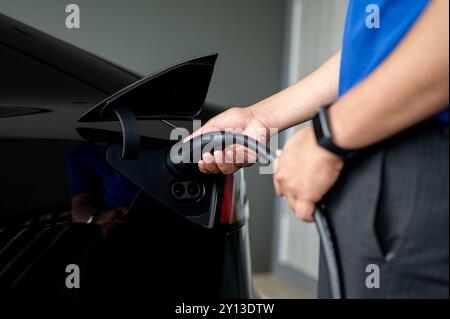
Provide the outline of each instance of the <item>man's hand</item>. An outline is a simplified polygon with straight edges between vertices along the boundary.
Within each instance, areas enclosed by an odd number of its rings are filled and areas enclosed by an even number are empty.
[[[246,135],[262,143],[266,143],[270,137],[270,128],[276,128],[281,131],[310,119],[319,107],[329,104],[338,97],[338,87],[341,52],[338,51],[317,70],[299,82],[272,96],[249,107],[243,108],[232,108],[213,118],[201,128],[188,137],[184,141],[205,133],[215,131],[232,131]],[[238,168],[249,166],[256,162],[256,154],[242,146],[235,146],[231,149],[213,154],[205,154],[199,164],[199,169],[204,173],[219,173],[230,174],[235,172]]]
[[[322,148],[317,144],[312,127],[307,127],[298,132],[288,140],[284,148],[275,165],[274,183],[277,194],[287,199],[289,206],[295,213],[298,218],[312,223],[315,206],[336,182],[344,166],[344,161],[339,157]]]
[[[126,214],[128,213],[128,207],[119,207],[108,211],[101,212],[97,218],[96,222],[101,228],[104,237],[117,229],[120,225],[124,223]]]
[[[127,208],[125,207],[119,207],[108,211],[104,211],[99,214],[96,220],[96,223],[100,225],[114,223],[123,223],[126,215],[127,213]]]
[[[266,143],[269,137],[269,129],[251,108],[231,108],[208,121],[204,126],[185,139],[185,141],[205,133],[215,131],[230,131],[243,134],[253,138],[262,143]],[[206,153],[202,155],[202,159],[198,164],[200,171],[204,173],[218,173],[231,174],[240,168],[249,166],[255,163],[257,158],[255,153],[244,147],[239,145],[233,145],[233,147],[223,151],[216,151],[214,154]]]

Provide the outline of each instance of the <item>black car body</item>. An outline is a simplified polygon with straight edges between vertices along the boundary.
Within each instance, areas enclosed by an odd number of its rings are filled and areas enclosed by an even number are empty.
[[[174,142],[168,139],[172,128],[164,122],[149,116],[138,116],[140,127],[140,153],[138,159],[127,161],[121,158],[123,133],[118,121],[111,115],[102,117],[94,110],[89,113],[93,117],[81,117],[89,110],[114,96],[124,88],[138,84],[142,77],[0,14],[0,293],[12,299],[72,303],[106,299],[111,302],[146,300],[151,296],[174,298],[253,298],[250,267],[247,220],[248,208],[243,175],[239,172],[233,176],[174,176],[165,164],[165,156]],[[111,234],[104,236],[97,224],[75,224],[70,221],[71,198],[68,191],[67,154],[74,147],[85,144],[103,145],[108,164],[140,188],[129,208],[125,222]],[[174,100],[182,112],[180,96],[193,103],[203,103],[209,83],[196,78],[196,71],[187,75],[181,68],[175,76],[182,74],[184,78],[176,80],[175,91],[171,91],[172,81],[156,81],[160,87],[152,91],[152,81],[140,92],[139,101],[148,101],[140,106],[142,115],[154,107],[166,113],[167,120],[172,120],[171,104]],[[188,186],[191,181],[203,188],[201,198],[179,200],[173,196],[174,182]],[[81,271],[80,288],[67,288],[68,265],[77,265]],[[168,89],[165,93],[155,100],[155,92]],[[176,125],[190,125],[190,121],[174,121]],[[208,117],[203,111],[196,118]],[[171,74],[170,69],[158,75]],[[187,88],[180,88],[184,82]]]

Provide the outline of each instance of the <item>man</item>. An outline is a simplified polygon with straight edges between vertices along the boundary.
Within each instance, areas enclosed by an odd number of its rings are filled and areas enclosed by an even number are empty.
[[[448,298],[448,217],[449,211],[448,150],[449,54],[449,0],[350,0],[342,49],[309,76],[278,94],[247,108],[232,108],[212,119],[192,136],[205,132],[238,128],[253,138],[261,139],[258,132],[272,128],[283,130],[312,118],[320,107],[331,104],[329,108],[322,109],[315,121],[321,129],[310,127],[301,130],[288,140],[278,160],[274,180],[276,192],[287,199],[290,207],[301,220],[312,221],[314,208],[319,201],[324,201],[335,233],[343,275],[344,293],[348,298],[405,297],[413,298],[428,297]],[[247,164],[229,163],[243,149],[235,148],[212,154],[204,154],[198,165],[203,173],[230,173]],[[368,5],[378,7],[381,15],[380,28],[366,25]],[[380,268],[380,286],[373,287],[366,282],[368,265]],[[325,269],[320,265],[319,297],[329,297]],[[322,131],[331,130],[331,136],[324,136]]]
[[[73,223],[95,223],[100,226],[104,235],[108,234],[119,226],[124,220],[128,212],[129,207],[139,190],[139,188],[130,182],[108,164],[105,158],[105,148],[101,146],[93,144],[84,144],[71,149],[67,154],[67,164],[71,196],[72,200],[71,215]]]

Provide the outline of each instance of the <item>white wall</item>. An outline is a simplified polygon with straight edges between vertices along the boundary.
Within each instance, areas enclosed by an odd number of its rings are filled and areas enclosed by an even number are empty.
[[[285,85],[294,83],[308,74],[315,69],[340,48],[344,21],[348,0],[289,0],[288,43],[285,47],[286,53],[284,80]],[[313,283],[317,278],[319,250],[319,239],[314,225],[301,222],[295,218],[286,203],[283,199],[277,199],[275,205],[275,228],[276,239],[275,243],[274,266],[276,273],[290,282],[294,281],[308,289],[313,289]],[[298,127],[287,132],[286,138],[298,129]]]

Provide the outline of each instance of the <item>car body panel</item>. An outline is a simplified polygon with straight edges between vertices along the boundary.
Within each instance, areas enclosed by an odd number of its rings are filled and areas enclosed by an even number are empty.
[[[129,108],[138,119],[143,119],[162,118],[166,119],[177,118],[186,118],[191,119],[200,113],[202,107],[205,101],[214,69],[214,66],[218,55],[214,54],[185,61],[177,64],[164,70],[143,78],[116,92],[96,105],[81,116],[79,122],[96,122],[117,120],[111,109],[118,106]]]
[[[119,302],[125,300],[132,302],[153,295],[155,291],[166,297],[210,297],[247,298],[252,297],[247,227],[248,207],[242,173],[236,174],[232,194],[225,198],[225,176],[199,177],[200,181],[213,178],[215,190],[205,193],[215,197],[210,206],[211,222],[207,228],[191,219],[192,210],[178,210],[166,205],[150,192],[138,192],[129,206],[126,222],[115,232],[106,237],[96,224],[72,224],[69,215],[72,197],[69,184],[67,157],[71,150],[86,144],[93,144],[107,149],[109,145],[120,143],[121,129],[118,122],[77,122],[81,115],[116,92],[139,80],[140,76],[0,14],[0,66],[4,75],[0,78],[0,207],[0,294],[15,299],[71,303],[88,302],[92,297]],[[144,146],[155,140],[168,148],[174,143],[169,138],[172,128],[159,120],[141,121],[140,135]],[[238,222],[224,225],[220,218],[222,202],[226,198],[232,198],[242,217]],[[82,271],[84,289],[68,289],[65,283],[67,277],[66,266],[76,263]],[[144,188],[162,188],[164,184],[156,178],[149,178]],[[165,161],[165,157],[153,157],[149,165]],[[175,125],[188,126],[193,123],[178,121]],[[107,165],[108,173],[121,174]]]

